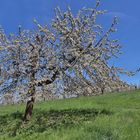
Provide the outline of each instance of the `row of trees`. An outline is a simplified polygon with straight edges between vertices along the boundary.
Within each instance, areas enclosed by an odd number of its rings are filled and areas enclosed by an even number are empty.
[[[105,91],[126,90],[130,89],[130,85],[120,80],[119,75],[120,73],[124,73],[128,75],[132,75],[135,73],[125,71],[122,69],[114,66],[110,66],[108,62],[114,57],[118,57],[120,53],[121,46],[119,45],[118,40],[112,40],[111,37],[112,33],[116,31],[117,20],[116,16],[114,19],[108,30],[106,32],[97,22],[98,16],[103,14],[106,12],[99,9],[100,2],[98,0],[94,8],[83,8],[74,16],[69,7],[67,11],[63,12],[58,8],[55,9],[55,17],[50,25],[40,25],[35,19],[34,22],[37,28],[34,30],[25,30],[20,27],[18,33],[14,34],[11,34],[7,36],[2,28],[0,30],[0,88],[1,99],[5,95],[11,97],[16,101],[20,100],[24,102],[29,97],[39,97],[40,92],[44,101],[48,95],[52,98],[57,96],[68,97],[84,95],[85,96],[90,95],[94,95],[98,93],[104,93]]]

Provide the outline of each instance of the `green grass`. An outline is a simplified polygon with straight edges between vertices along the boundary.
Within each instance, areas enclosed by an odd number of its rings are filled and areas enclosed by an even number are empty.
[[[68,99],[36,103],[34,109],[34,113],[31,121],[25,124],[23,124],[21,120],[25,108],[25,104],[19,105],[14,105],[0,106],[0,140],[35,140],[33,139],[40,140],[140,140],[140,91],[137,90],[132,92],[124,93],[119,93],[107,94],[102,96],[88,97],[84,97]]]

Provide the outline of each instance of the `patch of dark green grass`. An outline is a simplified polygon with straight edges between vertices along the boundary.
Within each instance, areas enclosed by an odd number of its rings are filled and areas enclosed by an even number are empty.
[[[94,120],[97,116],[102,115],[110,115],[113,113],[109,111],[104,109],[100,110],[94,109],[75,109],[57,110],[51,110],[44,112],[46,111],[40,111],[36,109],[34,112],[33,117],[29,122],[25,123],[22,122],[22,119],[23,115],[21,112],[17,112],[1,116],[0,117],[0,124],[3,126],[5,126],[5,131],[4,129],[0,131],[0,134],[5,134],[8,130],[9,136],[13,136],[20,135],[21,133],[26,135],[30,135],[37,132],[37,133],[41,133],[49,129],[53,130],[56,129],[64,128],[68,127],[72,127],[80,125],[85,121]],[[16,120],[15,124],[10,126],[9,125],[10,120],[12,123],[12,120]]]

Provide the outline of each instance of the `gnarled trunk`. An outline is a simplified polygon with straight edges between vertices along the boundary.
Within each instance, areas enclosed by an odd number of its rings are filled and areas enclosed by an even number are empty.
[[[31,76],[31,78],[30,78],[32,82],[33,83],[30,83],[28,94],[29,92],[31,99],[28,101],[27,102],[25,111],[23,121],[29,121],[31,118],[33,110],[35,98],[35,86],[42,86],[43,84],[47,85],[53,83],[54,81],[57,77],[57,75],[59,75],[58,69],[53,75],[51,79],[52,80],[48,80],[48,79],[37,82],[35,82],[35,74],[32,73]]]
[[[35,98],[35,83],[34,85],[35,77],[35,73],[33,70],[30,75],[30,83],[28,93],[30,96],[30,98],[27,102],[25,111],[23,120],[25,121],[29,121],[31,118],[33,110]]]
[[[30,120],[32,115],[33,109],[35,98],[33,97],[32,96],[31,100],[30,100],[27,102],[24,116],[23,120],[25,121],[29,121]]]

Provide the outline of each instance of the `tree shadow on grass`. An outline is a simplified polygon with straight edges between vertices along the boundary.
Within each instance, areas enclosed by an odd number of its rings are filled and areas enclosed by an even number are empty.
[[[57,129],[63,127],[71,127],[79,125],[85,121],[93,121],[97,116],[102,115],[112,115],[112,112],[109,111],[105,109],[100,110],[96,109],[69,109],[65,110],[52,110],[45,112],[43,111],[38,114],[34,115],[36,116],[36,120],[35,124],[41,127],[35,131],[40,132],[42,132],[46,130],[47,129]],[[38,112],[39,112],[39,111],[35,111]]]
[[[52,130],[61,128],[74,127],[80,125],[85,121],[93,121],[97,116],[104,115],[112,115],[112,112],[109,111],[105,109],[76,109],[58,110],[48,110],[50,111],[41,110],[43,111],[35,109],[34,112],[33,116],[31,120],[25,124],[22,123],[23,113],[19,112],[14,112],[16,113],[9,114],[2,116],[0,116],[0,125],[5,127],[5,133],[4,131],[0,131],[1,135],[2,134],[9,132],[10,137],[11,136],[15,136],[21,134],[29,135],[38,132],[36,133],[41,133],[48,130],[52,129],[54,129]],[[9,121],[11,124],[15,124],[13,125],[9,125]]]
[[[0,125],[6,125],[8,123],[10,123],[8,122],[16,119],[21,119],[23,115],[21,112],[17,111],[18,112],[14,112],[10,114],[0,115]]]

